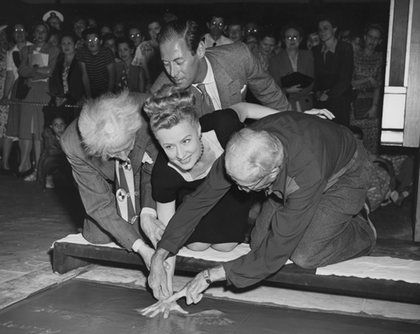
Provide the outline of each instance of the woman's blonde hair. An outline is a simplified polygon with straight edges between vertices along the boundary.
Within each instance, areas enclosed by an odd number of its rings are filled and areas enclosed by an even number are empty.
[[[148,116],[151,129],[155,134],[160,129],[169,129],[178,124],[183,120],[187,120],[193,123],[198,123],[198,118],[195,106],[195,99],[192,93],[187,90],[183,90],[170,85],[165,85],[152,96],[147,99],[144,106],[144,110]]]

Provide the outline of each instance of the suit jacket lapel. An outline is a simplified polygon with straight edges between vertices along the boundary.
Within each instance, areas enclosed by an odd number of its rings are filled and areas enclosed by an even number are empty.
[[[209,53],[207,56],[212,66],[214,76],[222,108],[227,108],[235,103],[240,102],[241,98],[240,93],[241,88],[238,80],[234,81],[218,62],[216,58],[211,54]],[[235,96],[239,94],[239,97]]]

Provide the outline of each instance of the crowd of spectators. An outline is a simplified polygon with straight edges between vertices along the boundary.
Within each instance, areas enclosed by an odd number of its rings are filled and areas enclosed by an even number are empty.
[[[53,187],[50,176],[40,164],[40,158],[50,160],[44,156],[51,150],[47,146],[61,135],[54,130],[56,119],[68,125],[79,113],[84,101],[109,92],[117,93],[123,90],[134,92],[148,93],[156,79],[163,70],[158,41],[159,32],[166,22],[177,19],[175,15],[166,14],[143,22],[130,21],[124,22],[119,21],[102,24],[94,17],[82,17],[70,18],[55,10],[46,12],[34,25],[18,21],[13,24],[0,25],[0,137],[2,150],[1,169],[3,173],[15,173],[27,181],[41,180],[44,186]],[[233,43],[245,43],[262,66],[273,78],[288,99],[292,110],[302,112],[314,107],[330,109],[335,115],[336,121],[346,126],[355,126],[362,130],[364,145],[375,155],[379,153],[379,141],[384,65],[384,55],[380,46],[386,38],[384,28],[377,24],[366,22],[365,30],[359,34],[339,26],[333,17],[319,16],[312,31],[304,31],[299,22],[285,23],[281,31],[269,25],[263,27],[254,21],[245,22],[237,18],[229,18],[218,14],[209,17],[202,25],[204,41],[207,49]],[[10,161],[11,150],[19,144],[17,169],[13,171]],[[62,162],[49,164],[53,166],[62,166]]]

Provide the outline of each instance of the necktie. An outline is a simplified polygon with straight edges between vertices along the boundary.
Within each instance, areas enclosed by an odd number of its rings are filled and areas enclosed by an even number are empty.
[[[197,89],[201,92],[202,102],[201,100],[202,109],[202,113],[203,115],[206,114],[213,112],[215,109],[212,101],[210,96],[207,91],[204,83],[201,83],[196,85]]]
[[[117,208],[120,216],[129,223],[133,224],[137,221],[138,215],[136,215],[136,205],[134,183],[134,176],[131,164],[129,160],[123,162],[117,159],[115,160],[116,186],[116,192]]]

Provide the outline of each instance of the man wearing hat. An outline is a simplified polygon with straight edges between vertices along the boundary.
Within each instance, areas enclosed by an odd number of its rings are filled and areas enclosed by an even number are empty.
[[[59,31],[63,30],[62,29],[62,25],[64,21],[64,16],[59,12],[55,10],[50,10],[44,14],[42,18],[43,22],[46,22],[50,27]]]

